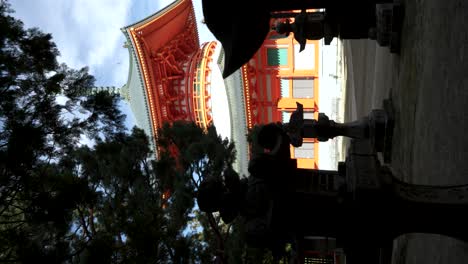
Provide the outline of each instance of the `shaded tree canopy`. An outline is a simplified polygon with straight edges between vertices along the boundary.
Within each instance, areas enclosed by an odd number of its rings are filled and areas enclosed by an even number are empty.
[[[94,79],[85,68],[75,70],[57,62],[58,51],[50,34],[46,34],[37,29],[25,29],[22,22],[11,16],[11,11],[7,2],[1,1],[0,6],[0,99],[0,262],[89,263],[190,263],[199,262],[200,254],[196,253],[200,245],[193,235],[183,233],[188,221],[193,217],[186,214],[179,216],[178,202],[170,200],[167,206],[163,206],[163,192],[166,186],[175,186],[171,178],[158,178],[154,172],[155,162],[146,136],[142,130],[135,128],[128,133],[123,124],[125,116],[117,108],[119,96],[104,92],[90,93],[94,85]],[[186,196],[187,206],[193,205],[193,198]]]
[[[210,126],[205,130],[194,123],[182,121],[177,121],[171,124],[167,123],[159,130],[158,146],[161,148],[159,160],[155,167],[158,175],[162,177],[167,175],[175,180],[169,181],[172,185],[165,186],[171,194],[170,201],[187,215],[192,211],[194,198],[201,182],[207,178],[215,178],[222,179],[225,175],[235,173],[232,167],[235,157],[234,143],[222,138],[218,135],[215,126]],[[233,231],[232,225],[225,225],[218,215],[201,213],[197,208],[195,213],[199,227],[198,240],[206,242],[202,244],[203,255],[208,257],[205,261],[212,262],[209,256],[215,256],[215,260],[219,263],[228,263],[229,259],[235,258],[233,252],[236,247],[225,245],[235,243],[230,238]],[[231,263],[240,263],[239,261]]]
[[[232,167],[235,160],[235,153],[234,144],[227,139],[223,139],[218,135],[214,126],[210,126],[205,130],[190,122],[178,121],[164,124],[158,134],[159,158],[155,165],[156,173],[162,182],[170,183],[165,186],[166,193],[170,193],[168,203],[178,209],[173,211],[179,215],[196,216],[188,222],[197,222],[198,231],[193,233],[197,240],[206,242],[200,244],[199,252],[202,263],[275,263],[272,253],[267,249],[248,248],[246,244],[246,229],[244,219],[228,214],[221,218],[222,214],[202,212],[197,208],[193,211],[193,197],[196,197],[200,187],[207,183],[206,180],[221,182],[226,187],[236,185],[231,183],[241,178]],[[249,135],[251,144],[255,144],[257,135],[260,127],[256,127]],[[263,150],[260,146],[254,146],[260,154]],[[223,222],[227,217],[228,223]],[[163,179],[173,179],[172,181]]]
[[[0,122],[0,262],[29,263],[232,263],[245,263],[245,247],[243,243],[243,224],[237,221],[227,225],[222,222],[219,215],[202,213],[197,209],[195,197],[201,181],[206,178],[239,177],[232,167],[235,157],[234,144],[218,135],[214,126],[203,129],[190,122],[178,122],[163,125],[158,134],[159,158],[154,160],[155,155],[150,148],[148,138],[141,129],[134,128],[129,132],[123,125],[125,117],[118,109],[119,96],[104,91],[92,92],[95,81],[86,68],[75,70],[57,62],[59,52],[50,35],[36,28],[26,29],[21,21],[13,18],[7,1],[0,1],[0,8]]]

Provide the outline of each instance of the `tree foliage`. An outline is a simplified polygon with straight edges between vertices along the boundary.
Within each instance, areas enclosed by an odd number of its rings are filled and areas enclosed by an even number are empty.
[[[115,106],[119,99],[104,92],[88,97],[83,96],[94,85],[94,78],[87,73],[87,68],[75,70],[57,62],[56,58],[59,54],[50,34],[45,34],[35,28],[25,30],[22,22],[12,17],[7,3],[2,1],[0,5],[0,26],[2,30],[0,37],[0,246],[0,261],[19,262],[32,262],[42,261],[51,263],[72,261],[100,239],[92,236],[92,227],[96,230],[93,221],[84,222],[82,216],[87,214],[104,201],[103,196],[98,189],[96,178],[85,176],[87,152],[95,151],[81,145],[84,135],[100,146],[108,140],[118,141],[123,137],[123,116]],[[135,130],[131,136],[137,138],[138,134]]]
[[[194,198],[202,180],[209,177],[214,178],[221,178],[227,173],[235,173],[232,167],[235,157],[234,144],[227,139],[223,139],[218,135],[215,126],[210,126],[205,130],[190,122],[178,121],[171,124],[165,123],[159,132],[158,144],[161,148],[161,158],[156,162],[157,174],[162,175],[167,174],[174,178],[173,186],[169,185],[165,187],[171,191],[170,206],[178,207],[178,214],[188,216],[194,214],[199,227],[194,233],[199,241],[204,241],[199,248],[200,260],[206,262],[228,263],[229,259],[233,258],[234,247],[225,246],[229,243],[233,244],[231,237],[234,231],[231,225],[225,225],[217,215],[202,213],[198,210],[192,212]],[[167,164],[174,164],[168,167]]]
[[[227,171],[231,172],[235,154],[233,144],[226,139],[220,138],[213,126],[204,130],[191,123],[178,122],[164,125],[157,140],[161,150],[156,161],[144,131],[136,128],[127,132],[123,124],[125,116],[117,109],[118,96],[105,92],[91,93],[95,81],[86,68],[75,70],[57,62],[58,51],[50,36],[35,28],[25,29],[22,22],[12,17],[8,4],[3,0],[0,4],[0,115],[0,262],[89,263],[212,263],[214,259],[221,263],[240,263],[242,225],[224,225],[216,215],[207,215],[197,211],[194,198],[201,180],[206,177],[222,177]]]

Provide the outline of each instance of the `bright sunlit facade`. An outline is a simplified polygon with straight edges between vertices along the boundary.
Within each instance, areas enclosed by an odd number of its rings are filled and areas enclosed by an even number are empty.
[[[320,72],[319,61],[319,41],[308,41],[304,51],[299,52],[299,45],[294,39],[292,34],[286,37],[271,31],[261,47],[249,62],[225,80],[229,102],[232,125],[236,124],[237,129],[233,129],[231,135],[235,142],[238,153],[238,166],[240,171],[246,173],[246,166],[249,156],[245,136],[250,128],[257,124],[264,124],[272,122],[289,122],[289,116],[296,108],[296,102],[303,104],[306,118],[317,118],[319,99],[319,76]],[[305,139],[302,147],[298,148],[291,147],[291,156],[296,159],[299,168],[318,168],[318,142],[314,139]],[[221,59],[218,65],[223,65]],[[276,22],[273,18],[272,25]]]
[[[217,42],[208,42],[200,45],[192,2],[188,0],[177,0],[158,12],[140,21],[121,29],[127,39],[126,47],[129,51],[130,65],[128,80],[121,90],[121,94],[129,103],[136,120],[137,125],[143,129],[151,139],[152,147],[156,154],[158,149],[156,144],[157,132],[164,122],[172,122],[178,120],[192,121],[204,128],[213,123],[211,94],[212,85],[212,68],[216,66],[214,55],[219,53],[219,46]],[[220,90],[224,87],[215,87]]]

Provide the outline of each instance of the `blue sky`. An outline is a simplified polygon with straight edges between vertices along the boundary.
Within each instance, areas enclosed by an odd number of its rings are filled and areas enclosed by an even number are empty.
[[[113,86],[120,87],[126,83],[128,75],[128,52],[123,47],[125,40],[120,28],[140,20],[156,12],[172,2],[171,0],[9,0],[15,12],[14,16],[22,20],[27,27],[38,27],[44,32],[51,33],[61,53],[59,61],[64,63],[73,68],[78,68],[89,66],[91,74],[95,76],[97,86]],[[205,25],[200,23],[203,18],[201,0],[193,0],[201,43],[216,40]],[[213,111],[224,112],[218,115],[225,116],[227,109],[216,110],[222,106],[226,108],[227,103],[223,95],[216,95],[213,99]],[[230,128],[217,125],[219,132],[224,136],[228,136]],[[217,113],[213,113],[216,120]],[[221,98],[215,101],[216,96]],[[221,120],[227,120],[220,116]],[[129,119],[130,125],[133,120]]]

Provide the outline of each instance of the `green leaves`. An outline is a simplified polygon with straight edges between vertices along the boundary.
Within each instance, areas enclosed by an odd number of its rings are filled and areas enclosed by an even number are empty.
[[[193,226],[195,220],[199,226],[195,233],[191,233],[193,238],[196,242],[192,250],[197,254],[197,258],[206,262],[211,262],[214,256],[226,263],[231,250],[225,247],[230,239],[231,230],[219,218],[209,214],[194,213],[194,220],[188,221],[194,205],[194,198],[200,183],[203,179],[211,177],[223,179],[227,176],[230,180],[239,176],[232,168],[235,157],[234,143],[222,138],[218,135],[215,126],[210,126],[205,130],[190,122],[178,121],[171,124],[167,123],[159,130],[158,145],[160,147],[159,160],[155,163],[158,176],[162,176],[165,182],[164,186],[170,190],[171,196],[167,203],[167,209],[171,215],[175,230],[185,227],[189,224]]]
[[[207,263],[212,261],[214,256],[226,260],[225,246],[232,232],[217,216],[196,213],[194,198],[201,180],[207,177],[227,177],[234,180],[237,175],[232,169],[235,153],[234,144],[220,137],[213,126],[204,130],[192,123],[180,122],[164,125],[158,133],[159,159],[153,161],[148,139],[143,130],[136,128],[128,132],[123,124],[125,117],[117,107],[120,97],[106,92],[93,92],[94,80],[86,67],[76,70],[58,64],[56,58],[59,53],[50,34],[46,34],[37,29],[25,29],[22,22],[10,16],[7,2],[0,1],[0,112],[0,262],[90,263]],[[189,225],[197,227],[190,231]]]
[[[0,261],[19,262],[61,262],[75,260],[101,234],[105,237],[112,233],[102,232],[112,221],[98,221],[105,212],[98,210],[106,207],[104,180],[115,183],[109,173],[102,173],[104,169],[123,179],[117,184],[112,185],[113,190],[127,185],[127,190],[134,188],[135,179],[143,174],[141,164],[148,156],[149,151],[147,139],[142,131],[137,131],[132,135],[125,135],[123,124],[124,117],[117,108],[118,97],[104,93],[87,96],[94,84],[94,78],[88,74],[87,68],[73,70],[64,65],[58,65],[56,57],[59,53],[50,34],[45,34],[37,29],[25,29],[22,22],[10,16],[9,5],[4,1],[0,1],[0,27],[2,31],[0,38],[0,239]],[[87,135],[99,142],[96,148],[82,147],[80,142]],[[101,161],[95,159],[98,149],[101,157],[106,156],[100,152],[122,149]],[[129,203],[124,191],[112,195],[120,199],[112,203]],[[124,153],[123,161],[115,158]],[[119,168],[112,164],[120,161]]]

